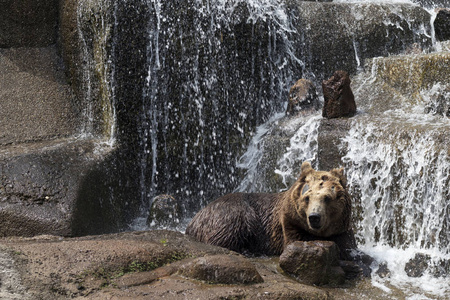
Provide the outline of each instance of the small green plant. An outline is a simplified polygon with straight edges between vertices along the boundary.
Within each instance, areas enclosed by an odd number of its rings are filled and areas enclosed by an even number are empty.
[[[164,238],[160,240],[160,242],[163,246],[167,246],[168,241],[166,240],[168,239],[164,239]]]
[[[132,261],[128,268],[130,272],[141,272],[147,270],[147,264],[138,262],[139,261]]]

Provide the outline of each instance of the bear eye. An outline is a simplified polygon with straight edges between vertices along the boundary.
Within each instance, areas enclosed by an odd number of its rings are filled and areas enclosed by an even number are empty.
[[[327,175],[324,175],[320,178],[324,181],[328,181],[328,179],[329,179]]]
[[[307,203],[308,205],[309,201],[309,196],[306,196],[304,199],[305,203]]]
[[[327,196],[324,198],[325,203],[329,203],[332,199],[331,197]]]

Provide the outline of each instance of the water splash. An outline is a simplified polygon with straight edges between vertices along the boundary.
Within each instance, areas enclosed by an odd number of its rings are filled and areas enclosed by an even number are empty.
[[[318,139],[320,121],[322,117],[320,113],[308,119],[303,126],[301,126],[290,140],[290,145],[286,150],[286,151],[278,162],[278,167],[275,171],[275,173],[281,175],[283,184],[288,188],[294,183],[300,173],[300,166],[303,161],[308,161],[312,163],[313,167],[317,167]]]
[[[295,34],[281,0],[190,1],[189,6],[174,13],[173,3],[156,0],[146,0],[149,17],[147,25],[148,41],[146,52],[147,62],[147,75],[142,91],[142,106],[139,124],[140,147],[139,156],[142,214],[146,213],[156,195],[166,193],[182,199],[186,210],[194,211],[216,196],[232,190],[237,186],[238,177],[236,165],[237,157],[242,153],[251,133],[257,125],[266,121],[275,113],[284,108],[289,83],[293,81],[293,74],[303,67],[303,62],[295,57],[290,35]]]
[[[450,292],[442,283],[447,281],[446,271],[436,271],[440,265],[448,263],[450,256],[450,193],[448,189],[450,182],[450,158],[447,146],[441,142],[446,133],[450,132],[450,122],[442,118],[439,125],[432,123],[418,123],[409,121],[411,114],[403,114],[404,120],[399,113],[387,112],[391,118],[381,117],[362,117],[354,122],[348,136],[343,140],[347,153],[343,158],[351,191],[355,199],[355,214],[357,238],[362,249],[382,261],[386,261],[392,273],[391,278],[387,280],[375,276],[378,284],[383,282],[405,288],[405,293],[411,290],[406,285],[421,281],[406,276],[404,263],[399,266],[398,254],[407,257],[406,262],[418,253],[430,254],[430,265],[425,274],[426,278],[442,277],[433,281],[441,287],[426,292],[431,293]],[[392,253],[391,257],[385,253]]]
[[[246,151],[242,156],[236,166],[241,169],[245,170],[245,176],[236,191],[241,192],[264,192],[264,187],[258,175],[260,174],[262,168],[264,167],[261,162],[266,148],[266,137],[272,127],[277,125],[277,121],[284,117],[285,113],[278,113],[267,122],[258,127]]]

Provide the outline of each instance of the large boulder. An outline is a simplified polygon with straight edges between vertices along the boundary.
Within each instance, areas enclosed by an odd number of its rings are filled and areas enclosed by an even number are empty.
[[[336,71],[332,77],[322,82],[323,93],[324,99],[324,105],[322,113],[323,117],[330,119],[332,118],[349,117],[353,116],[356,112],[356,105],[353,93],[350,86],[350,78],[347,72],[343,71]]]
[[[437,40],[441,41],[450,40],[450,9],[438,9],[436,17],[434,21],[435,35]]]
[[[247,259],[226,249],[197,242],[178,232],[164,231],[148,231],[76,238],[65,238],[54,236],[43,236],[32,238],[9,238],[0,240],[0,265],[4,272],[0,272],[0,297],[7,299],[70,299],[74,298],[93,299],[124,299],[132,297],[134,299],[158,299],[162,298],[179,299],[261,299],[330,299],[330,292],[311,286],[299,283],[278,272],[276,260],[265,259]],[[200,273],[187,270],[202,269]],[[191,275],[202,280],[190,278]],[[228,285],[218,282],[233,283]]]
[[[299,280],[308,284],[321,285],[327,284],[334,285],[344,284],[345,276],[344,270],[340,267],[338,259],[339,255],[339,250],[337,246],[334,242],[326,241],[320,241],[302,242],[298,241],[287,246],[280,257],[280,267],[287,273],[294,276]]]
[[[112,172],[108,172],[107,167],[106,157],[115,155],[111,148],[101,146],[99,140],[87,140],[66,139],[62,140],[45,141],[28,145],[9,146],[0,150],[0,168],[2,172],[0,179],[0,236],[32,236],[42,234],[55,234],[63,236],[80,235],[116,231],[123,227],[125,223],[121,216],[120,205],[125,205],[114,202],[101,202],[102,197],[107,197],[110,190]]]

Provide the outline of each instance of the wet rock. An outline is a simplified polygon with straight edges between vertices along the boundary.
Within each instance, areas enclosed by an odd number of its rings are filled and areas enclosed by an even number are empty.
[[[111,166],[115,165],[116,153],[112,147],[101,145],[101,140],[92,139],[82,140],[68,138],[34,143],[14,145],[0,148],[0,169],[2,170],[0,180],[0,236],[31,236],[43,234],[51,234],[65,236],[105,233],[117,231],[130,221],[126,216],[125,209],[126,201],[116,201],[110,196],[113,191],[110,187],[116,185],[117,176]],[[131,194],[124,194],[114,199],[127,199]]]
[[[376,58],[366,61],[366,70],[371,70],[354,77],[352,80],[353,89],[358,106],[364,111],[377,114],[403,106],[406,104],[411,107],[421,104],[426,107],[431,107],[435,106],[429,101],[434,101],[441,92],[445,93],[446,88],[449,84],[450,72],[450,53],[445,51],[426,54],[393,56],[381,58]],[[369,84],[365,84],[368,78],[372,78]]]
[[[431,258],[429,255],[427,255],[420,253],[416,253],[416,255],[405,264],[405,269],[404,269],[406,273],[409,277],[421,277],[425,272],[428,268]]]
[[[358,277],[358,276],[362,274],[362,270],[358,264],[352,261],[340,261],[339,264],[340,268],[341,267],[345,274],[345,277],[348,279],[354,279]]]
[[[205,256],[194,260],[190,263],[182,267],[180,271],[182,275],[192,278],[205,281],[209,283],[228,284],[251,284],[264,282],[261,276],[257,271],[255,267],[248,261],[242,257],[234,255],[215,255],[213,256]]]
[[[391,273],[386,262],[381,262],[378,267],[376,274],[382,278],[389,278],[391,274]]]
[[[342,157],[346,154],[346,150],[343,146],[341,140],[346,137],[351,127],[351,120],[347,118],[321,119],[320,124],[318,138],[318,154],[317,152],[319,168],[325,170],[335,168],[337,168],[342,165]]]
[[[405,264],[405,270],[406,274],[410,277],[419,277],[423,276],[425,272],[430,274],[435,277],[447,276],[447,275],[450,270],[450,260],[441,259],[437,261],[432,260],[431,256],[421,253],[416,253],[416,255]]]
[[[442,8],[437,10],[437,15],[434,21],[435,35],[437,40],[441,41],[450,40],[450,9],[446,8]]]
[[[430,15],[424,8],[406,3],[376,3],[375,1],[359,3],[347,3],[343,1],[337,2],[325,3],[298,1],[288,1],[288,10],[297,18],[293,24],[300,34],[301,38],[296,43],[296,54],[305,64],[306,69],[310,70],[319,78],[327,78],[331,76],[333,71],[339,69],[348,71],[350,74],[354,74],[367,58],[391,55],[401,53],[411,44],[418,43],[420,47],[425,49],[431,45],[431,37],[426,33],[430,31]]]
[[[362,275],[362,277],[365,277],[370,278],[372,273],[372,269],[371,267],[375,260],[374,258],[367,254],[357,249],[352,249],[350,252],[351,259],[352,261],[351,262],[355,264],[359,267],[359,274],[357,275]],[[344,269],[344,270],[347,274],[347,270]],[[353,247],[356,248],[356,246]]]
[[[432,268],[431,273],[434,275],[432,276],[439,277],[448,276],[449,273],[450,275],[450,259],[442,259],[440,260],[432,266]]]
[[[316,111],[321,108],[321,104],[314,85],[311,80],[304,79],[300,79],[292,86],[289,92],[289,99],[287,108],[286,115],[291,116],[295,116],[299,114],[306,115]]]
[[[0,18],[0,48],[19,47],[44,47],[56,43],[57,37],[58,11],[58,0],[23,0],[19,1],[13,0],[3,0],[1,3]]]
[[[292,275],[302,282],[310,284],[319,285],[329,284],[330,285],[339,285],[344,283],[345,279],[345,274],[343,270],[339,265],[338,256],[339,258],[339,251],[337,246],[334,242],[326,241],[320,241],[302,242],[298,241],[288,245],[280,257],[280,266],[282,270],[291,275]]]
[[[155,196],[170,190],[175,198],[184,197],[183,201],[190,211],[198,210],[204,202],[234,189],[237,184],[237,169],[230,162],[241,155],[255,128],[283,106],[287,93],[285,77],[292,73],[290,59],[285,47],[269,47],[270,43],[284,44],[283,37],[278,31],[279,25],[270,17],[253,19],[253,5],[242,0],[238,5],[212,5],[210,12],[205,16],[203,2],[188,0],[185,5],[179,6],[177,1],[164,1],[159,5],[145,1],[66,1],[62,3],[61,28],[64,58],[80,103],[87,102],[94,107],[93,131],[100,134],[107,133],[113,105],[115,109],[116,140],[141,171],[147,187],[156,183]],[[133,181],[135,177],[123,172],[125,182]],[[138,197],[129,203],[130,207],[140,206]],[[150,131],[154,135],[151,139],[146,137]],[[137,164],[148,165],[142,169]],[[113,82],[114,94],[110,89]]]
[[[2,299],[132,299],[140,300],[151,299],[171,299],[175,300],[194,299],[281,299],[289,300],[302,299],[314,300],[348,299],[348,293],[355,293],[370,300],[373,295],[373,286],[368,282],[353,288],[348,286],[343,289],[325,289],[300,283],[292,278],[281,273],[278,266],[278,258],[246,258],[239,256],[236,268],[239,268],[241,259],[252,264],[265,281],[253,284],[210,284],[181,275],[181,269],[196,259],[204,257],[238,256],[229,250],[197,242],[179,232],[163,230],[144,231],[75,238],[65,238],[54,236],[43,236],[31,238],[0,238],[0,266],[2,267],[0,293]]]
[[[79,133],[80,123],[79,113],[71,87],[64,76],[63,65],[58,56],[56,46],[36,48],[20,48],[0,49],[0,97],[1,101],[0,118],[0,145],[14,144],[65,137]]]
[[[414,0],[413,2],[418,4],[424,7],[428,8],[445,7],[449,7],[449,3],[448,0]]]
[[[356,112],[356,105],[353,93],[350,86],[351,81],[349,76],[347,72],[343,71],[336,71],[332,77],[322,83],[323,92],[324,96],[324,105],[322,113],[323,117],[330,119],[332,118],[349,117],[353,116]]]
[[[180,204],[175,198],[170,195],[159,195],[153,199],[149,214],[147,221],[147,225],[151,228],[156,228],[175,229],[181,222],[183,217],[182,213],[182,209]]]
[[[450,117],[450,87],[445,88],[447,89],[442,90],[438,90],[433,93],[429,93],[429,99],[427,103],[425,105],[425,113],[429,113],[435,115],[440,115],[448,117]]]

